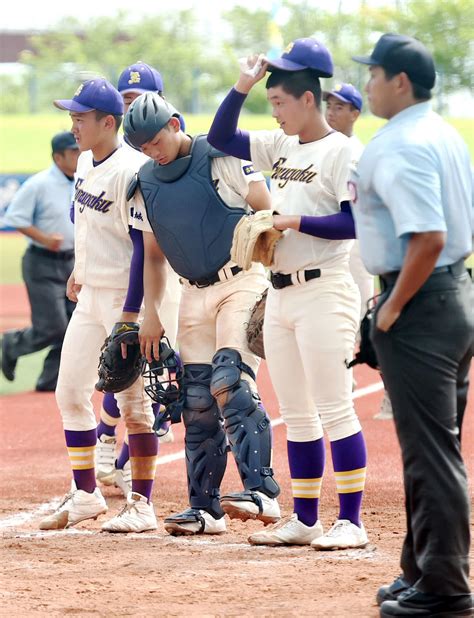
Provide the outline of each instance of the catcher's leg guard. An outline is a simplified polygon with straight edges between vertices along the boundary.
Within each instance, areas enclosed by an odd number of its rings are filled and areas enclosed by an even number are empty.
[[[226,432],[236,461],[241,479],[246,490],[257,490],[274,499],[280,493],[280,489],[273,477],[273,471],[270,466],[272,442],[270,421],[261,403],[258,394],[253,393],[247,381],[240,378],[242,370],[255,379],[252,369],[243,362],[239,352],[230,348],[222,348],[217,351],[212,360],[212,367],[211,392],[217,400],[224,419]]]
[[[212,366],[204,364],[189,364],[184,367],[183,387],[185,394],[185,402],[183,412],[183,420],[186,428],[185,441],[186,460],[190,506],[195,509],[204,509],[217,518],[222,517],[223,513],[219,500],[220,496],[220,486],[226,468],[227,458],[227,441],[220,414],[217,404],[210,391],[210,386]]]

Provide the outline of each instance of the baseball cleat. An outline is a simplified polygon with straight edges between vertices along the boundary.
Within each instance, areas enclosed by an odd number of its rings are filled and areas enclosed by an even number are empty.
[[[103,434],[98,438],[96,445],[96,480],[105,485],[114,485],[115,469],[115,457],[116,437]]]
[[[338,520],[327,533],[311,542],[311,546],[317,550],[326,550],[347,549],[360,548],[365,547],[368,543],[368,538],[364,527],[361,521],[360,527],[347,520]]]
[[[113,484],[120,489],[126,498],[132,490],[132,483],[131,464],[129,459],[124,465],[122,469],[114,469],[114,479]]]
[[[65,495],[61,503],[54,513],[40,521],[39,529],[44,530],[56,530],[68,528],[82,521],[89,519],[96,519],[100,515],[107,512],[108,508],[106,502],[97,486],[92,494],[78,489],[73,485],[71,492]]]
[[[164,526],[166,531],[173,536],[205,534],[223,534],[226,530],[226,525],[224,517],[217,519],[213,517],[210,513],[202,509],[196,509],[190,508],[182,513],[173,515],[164,520]]]
[[[126,533],[133,532],[137,533],[157,529],[157,522],[152,503],[148,502],[147,498],[140,494],[135,492],[130,492],[127,497],[127,501],[120,513],[102,525],[102,531],[113,533]]]
[[[168,427],[164,433],[158,433],[158,440],[160,444],[165,443],[170,443],[174,442],[174,434],[172,429],[171,424],[168,424]]]
[[[221,497],[220,501],[223,511],[232,519],[239,519],[243,521],[250,519],[259,519],[266,525],[279,521],[281,517],[279,505],[276,499],[268,497],[263,492],[246,490],[242,492],[225,495]]]
[[[266,529],[248,536],[248,541],[253,545],[267,545],[271,546],[292,545],[310,545],[313,540],[323,535],[323,528],[319,520],[312,526],[307,526],[298,520],[297,514],[293,513],[290,517],[283,519]]]

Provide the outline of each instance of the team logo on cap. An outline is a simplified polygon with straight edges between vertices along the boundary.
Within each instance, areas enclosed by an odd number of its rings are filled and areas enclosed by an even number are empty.
[[[141,76],[140,72],[136,71],[131,71],[130,73],[130,77],[128,81],[129,84],[139,84],[141,81]]]
[[[287,46],[284,51],[284,53],[290,53],[294,45],[294,42],[290,42]]]
[[[83,84],[81,84],[76,91],[74,95],[74,97],[80,96],[78,95],[81,93],[83,89]]]
[[[341,84],[337,84],[334,90],[337,92],[341,90],[342,89],[342,85]]]

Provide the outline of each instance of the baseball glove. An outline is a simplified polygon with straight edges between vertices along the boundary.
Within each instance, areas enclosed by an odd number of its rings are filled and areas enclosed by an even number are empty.
[[[246,331],[246,335],[249,349],[256,355],[265,360],[265,355],[263,337],[263,329],[265,309],[268,290],[267,288],[255,304],[252,310]]]
[[[359,351],[355,354],[355,358],[349,362],[346,361],[346,367],[350,368],[358,364],[366,364],[374,369],[379,370],[379,366],[375,351],[370,336],[374,321],[375,305],[374,303],[375,297],[368,301],[368,308],[361,322],[360,329],[360,338]]]
[[[282,235],[282,231],[276,230],[273,226],[273,212],[268,210],[264,210],[241,218],[234,231],[231,252],[231,259],[239,266],[245,270],[251,269],[252,262],[259,262],[269,267],[273,261],[275,245]]]
[[[139,324],[132,322],[117,322],[113,328],[112,333],[106,339],[101,349],[98,371],[99,379],[95,387],[97,391],[117,393],[129,388],[138,378],[141,374],[143,363],[138,334],[139,330]],[[122,342],[127,345],[127,356],[123,359],[121,346]]]

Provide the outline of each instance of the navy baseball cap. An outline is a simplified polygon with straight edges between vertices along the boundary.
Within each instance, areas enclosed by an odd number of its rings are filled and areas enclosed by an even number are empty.
[[[96,77],[85,82],[79,86],[72,99],[60,100],[55,100],[54,105],[60,109],[78,113],[85,113],[95,110],[114,115],[123,115],[124,107],[122,97],[112,84],[103,78]]]
[[[145,93],[149,91],[160,92],[164,90],[163,82],[161,74],[155,69],[148,64],[138,61],[138,62],[126,68],[121,74],[118,81],[117,89],[122,95],[131,92]]]
[[[68,131],[56,134],[52,139],[51,144],[53,153],[62,152],[68,149],[79,149],[79,146],[76,141],[73,134]]]
[[[360,111],[362,108],[362,95],[352,84],[348,83],[337,84],[333,90],[323,92],[323,100],[327,101],[328,97],[332,96],[342,101],[342,102],[351,104]]]
[[[407,74],[411,82],[428,90],[432,89],[435,83],[436,75],[433,57],[426,47],[418,40],[408,36],[388,33],[381,36],[370,56],[352,56],[353,60],[363,64],[380,66],[392,73],[397,74],[403,72]]]
[[[280,58],[269,61],[268,71],[279,69],[287,71],[298,71],[306,69],[311,69],[317,72],[320,77],[332,77],[333,73],[333,62],[329,50],[320,42],[314,38],[300,38],[289,44]]]

